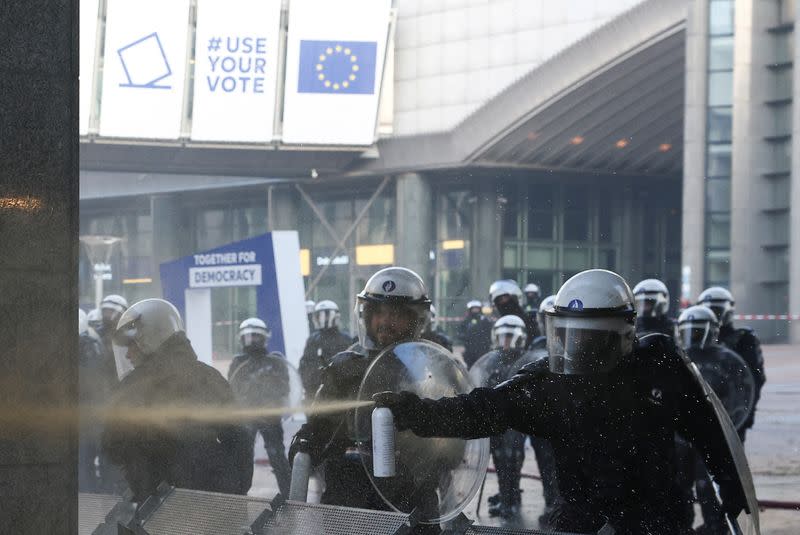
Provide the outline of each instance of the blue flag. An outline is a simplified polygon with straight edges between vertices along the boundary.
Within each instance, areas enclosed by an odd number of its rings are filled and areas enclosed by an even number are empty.
[[[375,90],[375,77],[377,42],[370,42],[301,40],[298,91],[302,93],[335,93],[358,94],[373,94]]]

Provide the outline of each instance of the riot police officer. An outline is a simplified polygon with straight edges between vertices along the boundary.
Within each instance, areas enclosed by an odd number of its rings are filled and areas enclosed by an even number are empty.
[[[469,368],[483,355],[488,352],[491,346],[491,330],[494,323],[482,313],[482,305],[480,301],[476,300],[472,300],[467,303],[467,311],[465,316],[458,328],[458,334],[464,346],[463,358],[466,365]]]
[[[541,295],[539,286],[533,283],[528,283],[523,290],[525,297],[525,301],[524,312],[535,321],[537,317],[540,303]]]
[[[428,340],[443,347],[452,353],[453,349],[452,341],[450,339],[445,333],[438,328],[438,320],[435,306],[431,304],[426,325],[421,335],[422,339]]]
[[[746,363],[734,352],[718,343],[719,324],[715,313],[704,305],[695,305],[683,311],[678,320],[679,340],[691,361],[696,365],[704,379],[722,402],[737,430],[741,428],[747,421],[752,408],[755,386],[752,375]],[[703,533],[727,533],[725,518],[718,504],[712,484],[701,460],[692,455],[686,455],[687,463],[683,470],[692,477],[683,476],[678,479],[685,484],[694,484],[704,520]]]
[[[108,374],[102,370],[103,363],[103,350],[99,340],[91,334],[87,314],[79,308],[78,313],[79,356],[79,399],[81,408],[96,408],[105,403],[113,385],[106,382]],[[84,492],[101,492],[101,476],[95,464],[100,454],[99,446],[100,422],[94,421],[83,421],[81,427],[78,467],[78,475],[79,491]],[[101,456],[99,470],[104,468]]]
[[[235,356],[229,368],[228,380],[239,403],[249,407],[268,406],[283,406],[289,398],[290,385],[288,370],[285,364],[285,358],[280,352],[267,352],[271,332],[264,321],[258,318],[252,317],[241,322],[238,333],[243,353]],[[261,437],[280,491],[284,496],[288,495],[291,473],[284,446],[284,438],[281,418],[276,416],[260,419],[249,426],[252,441],[259,432]]]
[[[315,329],[308,338],[299,365],[299,369],[306,395],[312,399],[320,384],[322,369],[327,366],[334,355],[348,348],[352,343],[352,339],[339,330],[340,312],[337,304],[330,300],[322,300],[315,305],[312,320]]]
[[[348,400],[356,399],[361,382],[369,366],[384,348],[401,341],[419,340],[426,321],[431,303],[422,279],[413,271],[400,267],[389,267],[376,272],[358,295],[354,313],[357,323],[359,342],[346,351],[339,353],[324,371],[322,383],[316,394],[316,402]],[[324,466],[325,490],[321,499],[321,503],[380,510],[390,509],[381,496],[372,486],[364,469],[353,434],[353,411],[311,415],[294,438],[290,452],[290,460],[299,450],[310,454],[314,466]],[[438,509],[438,501],[434,489],[419,489],[415,487],[414,474],[406,473],[398,466],[397,476],[393,479],[395,502],[427,511]]]
[[[747,420],[739,430],[740,436],[743,442],[747,430],[754,425],[754,418],[761,391],[766,380],[763,357],[760,341],[753,329],[749,327],[734,327],[733,322],[735,302],[731,293],[723,287],[710,287],[702,292],[698,299],[698,304],[704,304],[714,311],[720,324],[719,333],[719,341],[740,356],[748,365],[755,381],[756,391],[752,410]]]
[[[106,422],[102,442],[103,449],[114,463],[121,466],[133,495],[133,501],[140,503],[155,491],[162,481],[177,487],[217,492],[245,494],[250,487],[253,470],[253,451],[247,430],[243,425],[185,421],[169,426],[157,420],[144,419],[130,421],[113,419]],[[121,315],[114,337],[114,344],[126,350],[125,358],[133,364],[133,369],[121,382],[112,399],[112,414],[122,414],[131,409],[147,409],[142,413],[155,416],[176,406],[215,410],[233,408],[235,403],[231,388],[219,372],[212,367],[200,362],[186,337],[179,313],[169,302],[159,299],[147,299],[134,304]]]
[[[489,516],[500,516],[504,518],[513,518],[519,515],[521,499],[520,481],[521,471],[525,456],[525,435],[515,430],[508,430],[503,434],[491,437],[490,448],[498,480],[498,495],[489,498]],[[524,322],[517,316],[510,315],[502,317],[495,322],[492,331],[494,349],[480,358],[470,370],[470,374],[476,386],[492,388],[511,377],[516,371],[513,366],[523,356],[527,336]]]
[[[634,287],[633,292],[636,304],[636,333],[640,337],[653,332],[663,334],[671,337],[675,336],[675,322],[666,315],[669,309],[669,293],[667,287],[662,281],[655,279],[646,279],[641,281]]]
[[[650,335],[637,344],[634,327],[635,313],[633,294],[622,277],[609,271],[595,269],[579,273],[563,284],[552,310],[546,311],[548,359],[535,361],[511,379],[492,389],[478,388],[466,395],[436,400],[422,399],[409,392],[376,394],[375,402],[392,410],[398,430],[410,429],[419,436],[481,437],[497,435],[510,428],[550,440],[557,465],[560,496],[553,508],[552,528],[572,532],[596,532],[607,521],[618,534],[682,533],[677,517],[682,501],[674,480],[676,470],[674,436],[677,431],[697,446],[720,488],[725,512],[734,517],[746,506],[755,513],[754,493],[738,474],[747,468],[737,465],[737,442],[728,441],[729,421],[719,418],[717,409],[704,384],[683,354],[674,354],[663,335]]]
[[[315,327],[313,321],[313,315],[316,303],[312,300],[305,300],[305,307],[306,311],[309,330],[309,333],[314,333]]]
[[[490,287],[490,295],[492,303],[497,311],[499,316],[511,315],[515,315],[521,318],[525,323],[528,343],[532,342],[534,338],[540,335],[535,319],[525,313],[521,305],[522,296],[522,292],[516,282],[507,279],[495,281]]]

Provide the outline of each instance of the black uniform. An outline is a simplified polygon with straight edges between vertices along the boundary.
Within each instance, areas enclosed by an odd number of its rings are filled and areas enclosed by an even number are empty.
[[[730,323],[720,327],[719,342],[724,345],[742,357],[749,367],[755,381],[756,391],[753,408],[748,419],[740,430],[740,438],[744,441],[746,430],[753,426],[755,413],[761,390],[766,381],[763,357],[760,341],[753,330],[747,327],[735,328]]]
[[[392,409],[398,429],[411,429],[420,436],[447,436],[471,438],[496,435],[510,428],[548,439],[552,446],[557,467],[560,496],[552,511],[551,524],[554,529],[576,532],[593,532],[603,526],[605,517],[619,534],[681,533],[680,520],[681,495],[675,481],[676,470],[674,436],[676,431],[690,440],[703,454],[732,513],[737,513],[747,504],[738,484],[734,462],[713,409],[707,401],[701,383],[683,355],[673,352],[665,336],[651,335],[638,342],[634,351],[610,373],[591,375],[557,375],[549,372],[546,361],[538,361],[528,366],[512,379],[492,389],[480,388],[467,395],[437,400],[421,400],[411,393],[385,394],[381,401]]]
[[[430,330],[430,329],[423,332],[420,336],[423,339],[430,341],[439,345],[443,347],[452,353],[453,349],[452,341],[450,339],[445,333],[437,329],[435,330]]]
[[[545,505],[545,512],[539,517],[540,527],[548,527],[548,520],[551,509],[558,499],[558,480],[553,450],[548,440],[531,435],[529,439],[535,455],[541,478]],[[540,336],[534,339],[529,349],[531,351],[546,351],[547,347],[546,345],[547,341],[545,336]]]
[[[313,398],[321,382],[322,369],[329,364],[333,356],[351,346],[353,342],[351,338],[342,333],[337,327],[313,331],[307,341],[299,365],[299,371],[303,384],[305,395],[309,400]]]
[[[133,500],[140,502],[153,493],[162,481],[177,487],[225,493],[245,494],[250,488],[253,471],[253,448],[246,429],[242,425],[228,424],[183,423],[169,428],[159,423],[144,422],[136,424],[111,420],[106,423],[102,442],[103,448],[113,462],[121,466],[133,495]],[[183,332],[171,336],[156,352],[124,378],[113,398],[113,408],[124,412],[126,408],[158,410],[164,406],[175,405],[203,408],[234,407],[235,402],[229,385],[218,371],[198,360]]]
[[[369,481],[356,446],[353,411],[346,412],[311,415],[295,436],[290,451],[290,458],[294,458],[295,453],[303,449],[310,454],[314,465],[322,464],[324,468],[325,489],[320,503],[378,510],[391,510]],[[331,363],[323,372],[323,381],[316,395],[316,401],[345,400],[356,399],[361,382],[367,369],[379,352],[365,350],[357,344],[333,358]],[[392,478],[393,491],[389,491],[387,485],[381,488],[389,494],[389,498],[402,509],[408,511],[417,506],[428,517],[438,517],[438,499],[434,487],[426,488],[415,485],[413,474],[398,462],[396,476]],[[386,370],[390,375],[393,370]]]
[[[458,334],[464,346],[463,360],[469,369],[481,356],[488,352],[491,346],[491,333],[493,322],[488,318],[479,312],[478,314],[468,314],[458,327]]]
[[[520,482],[522,466],[525,458],[525,452],[524,448],[526,436],[518,431],[511,429],[490,438],[490,448],[493,461],[497,473],[499,493],[495,504],[498,508],[495,514],[503,516],[514,516],[521,500]],[[518,349],[512,349],[506,350],[496,349],[481,357],[477,366],[486,366],[487,376],[482,387],[494,387],[507,379],[515,373],[513,366],[523,355],[524,350]],[[490,503],[496,500],[490,499]]]
[[[240,403],[247,406],[256,407],[260,404],[276,407],[284,406],[289,399],[290,389],[290,381],[287,366],[276,366],[272,357],[285,361],[285,357],[279,353],[268,353],[266,348],[253,348],[249,352],[235,356],[228,370],[228,381],[238,381],[233,390],[241,392],[237,394]],[[270,417],[256,421],[248,426],[251,445],[257,432],[261,434],[268,457],[280,491],[284,496],[288,496],[291,479],[291,471],[285,449],[282,422],[281,417]]]
[[[81,407],[94,408],[100,408],[108,399],[114,384],[108,381],[108,373],[104,369],[105,361],[101,342],[87,333],[79,335],[79,400]],[[95,461],[100,454],[99,444],[101,427],[101,421],[82,421],[79,449],[79,491],[84,492],[101,492],[103,489],[101,473],[96,468]],[[102,456],[100,458],[100,469],[104,469]]]
[[[672,338],[675,336],[675,320],[666,316],[647,316],[637,316],[635,326],[637,336],[642,337],[648,334],[655,333],[663,334]]]

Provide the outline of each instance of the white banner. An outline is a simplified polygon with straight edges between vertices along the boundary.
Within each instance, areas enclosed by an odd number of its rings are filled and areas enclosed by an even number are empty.
[[[100,124],[100,136],[167,139],[179,138],[182,117],[187,56],[187,35],[189,24],[189,0],[108,0]]]
[[[280,30],[281,0],[198,0],[192,127],[191,137],[197,140],[254,142],[272,141]]]
[[[96,40],[99,5],[99,0],[80,0],[79,64],[79,135],[88,135],[93,95],[93,76],[94,78],[97,38]]]
[[[391,0],[291,0],[286,61],[285,90],[282,140],[287,143],[367,145],[374,143],[382,71],[389,25]]]
[[[194,267],[189,269],[189,287],[194,288],[222,287],[241,286],[256,286],[262,284],[262,277],[261,264],[251,264],[249,265],[235,265],[215,267]]]

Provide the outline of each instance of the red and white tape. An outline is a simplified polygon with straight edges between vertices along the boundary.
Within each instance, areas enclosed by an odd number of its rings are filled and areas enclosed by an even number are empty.
[[[800,320],[800,314],[735,314],[733,319],[742,320]]]

